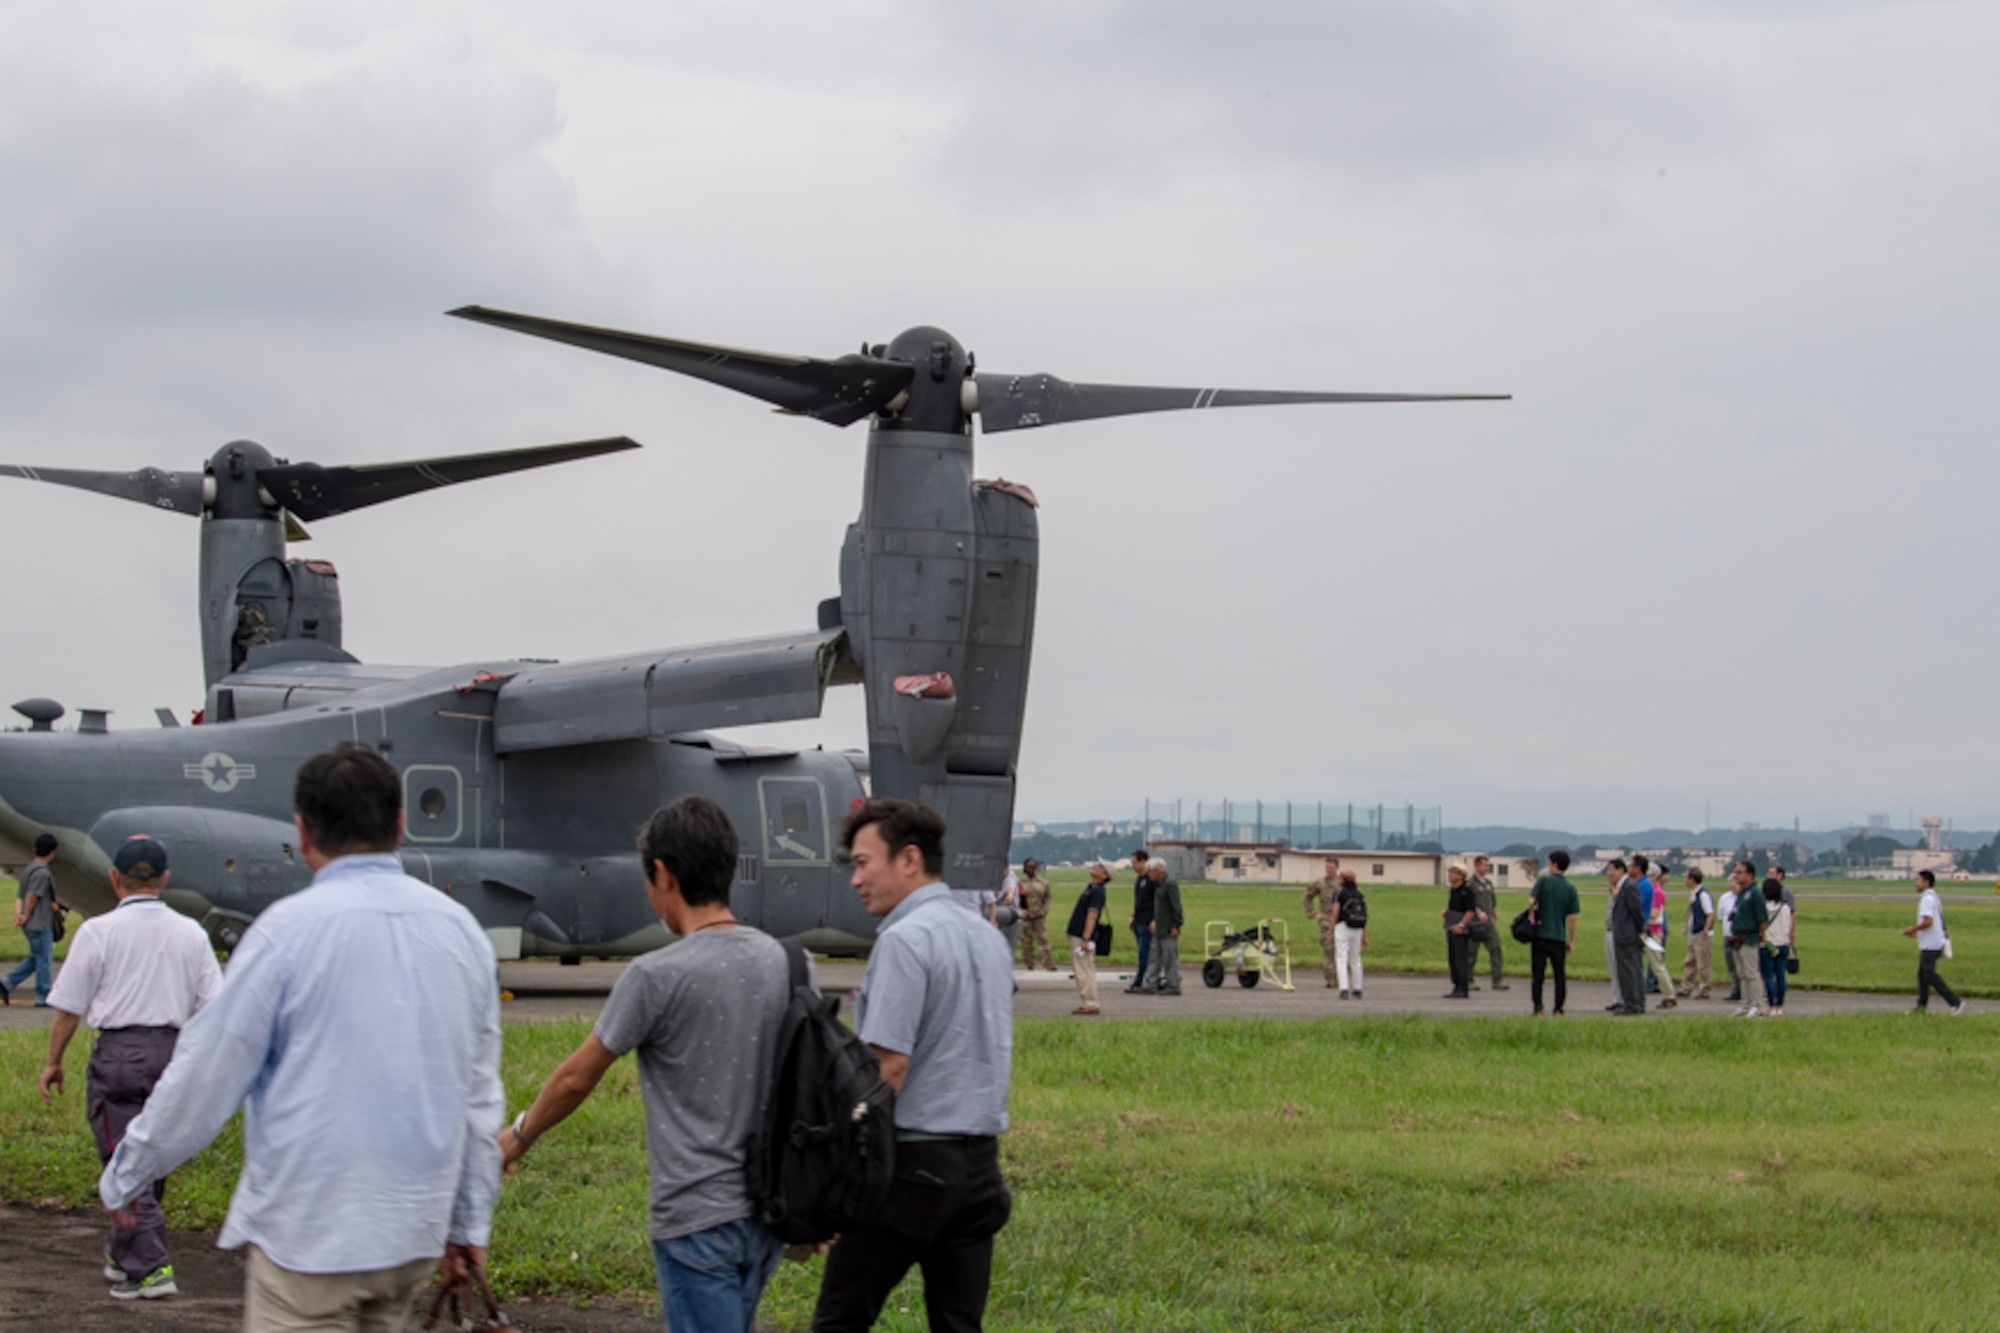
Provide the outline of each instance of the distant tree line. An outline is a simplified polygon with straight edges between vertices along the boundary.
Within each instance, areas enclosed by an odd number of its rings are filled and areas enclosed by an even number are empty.
[[[1045,865],[1074,864],[1101,858],[1111,862],[1121,859],[1138,847],[1147,845],[1138,833],[1076,834],[1038,832],[1031,835],[1015,834],[1010,845],[1010,858],[1016,866],[1028,859],[1034,859]]]

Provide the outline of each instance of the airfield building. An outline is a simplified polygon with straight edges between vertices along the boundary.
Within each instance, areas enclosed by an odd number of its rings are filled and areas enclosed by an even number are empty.
[[[1439,853],[1392,850],[1315,849],[1290,847],[1274,841],[1161,841],[1153,849],[1166,858],[1171,873],[1184,878],[1200,878],[1219,883],[1307,883],[1323,874],[1326,857],[1339,857],[1343,869],[1353,871],[1364,890],[1370,884],[1441,885],[1445,863],[1458,858]],[[1186,868],[1201,867],[1199,876],[1185,874]]]

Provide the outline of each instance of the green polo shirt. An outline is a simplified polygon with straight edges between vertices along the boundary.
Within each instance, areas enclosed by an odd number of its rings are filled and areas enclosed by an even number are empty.
[[[1580,915],[1580,900],[1578,892],[1566,876],[1559,873],[1552,873],[1539,877],[1532,890],[1532,901],[1536,911],[1536,937],[1557,942],[1567,942],[1567,917]]]
[[[1753,885],[1739,893],[1728,931],[1732,937],[1758,937],[1759,927],[1768,923],[1770,919],[1768,904],[1760,887]]]

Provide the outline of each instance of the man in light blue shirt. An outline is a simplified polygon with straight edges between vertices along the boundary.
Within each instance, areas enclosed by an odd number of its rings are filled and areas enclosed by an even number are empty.
[[[220,991],[182,1031],[173,1061],[103,1172],[99,1195],[116,1219],[134,1199],[212,1140],[240,1105],[243,1109],[243,1167],[218,1246],[251,1246],[246,1268],[245,1329],[401,1329],[412,1298],[435,1266],[454,1285],[483,1263],[500,1172],[497,1138],[503,1116],[497,983],[492,949],[470,913],[450,898],[402,873],[394,853],[403,829],[399,776],[387,760],[364,746],[345,744],[308,761],[299,771],[294,796],[298,851],[315,873],[313,885],[264,911],[235,952]]]
[[[1004,939],[987,921],[956,908],[941,875],[946,824],[937,812],[919,803],[880,799],[865,803],[849,814],[841,834],[853,864],[852,883],[869,914],[883,918],[856,1006],[857,1031],[879,1059],[882,1077],[896,1090],[896,1169],[881,1213],[871,1224],[843,1233],[829,1253],[812,1328],[818,1333],[869,1329],[887,1298],[912,1266],[921,1266],[931,1328],[972,1331],[980,1328],[989,1288],[994,1239],[1011,1215],[1011,1198],[999,1171],[996,1136],[1006,1129],[1011,1063],[1012,961]]]

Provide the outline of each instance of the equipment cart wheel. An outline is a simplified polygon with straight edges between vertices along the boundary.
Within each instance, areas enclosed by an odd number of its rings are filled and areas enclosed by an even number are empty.
[[[1224,966],[1220,959],[1212,958],[1204,962],[1202,969],[1202,978],[1205,985],[1211,988],[1219,988],[1223,983],[1225,975]]]
[[[1258,984],[1261,975],[1260,971],[1245,971],[1238,974],[1238,979],[1240,986],[1246,989],[1253,988]]]

